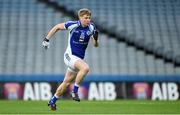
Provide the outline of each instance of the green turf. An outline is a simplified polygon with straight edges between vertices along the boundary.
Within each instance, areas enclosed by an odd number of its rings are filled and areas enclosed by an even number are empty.
[[[148,114],[172,114],[179,113],[180,115],[180,101],[144,101],[130,100],[126,100],[106,101],[86,101],[76,102],[72,100],[61,100],[57,102],[57,111],[52,111],[48,108],[47,103],[47,101],[2,101],[1,99],[0,104],[0,114],[8,114],[6,113],[13,114],[62,114],[60,113],[67,114],[75,114],[73,113],[80,114],[132,114],[130,113],[137,114],[141,114],[139,113]]]

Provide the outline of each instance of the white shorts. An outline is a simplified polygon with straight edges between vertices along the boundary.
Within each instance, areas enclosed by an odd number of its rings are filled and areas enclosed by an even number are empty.
[[[80,60],[82,59],[78,57],[71,54],[67,52],[65,52],[64,57],[64,62],[68,68],[69,71],[77,73],[78,71],[74,66],[76,61],[79,60]]]

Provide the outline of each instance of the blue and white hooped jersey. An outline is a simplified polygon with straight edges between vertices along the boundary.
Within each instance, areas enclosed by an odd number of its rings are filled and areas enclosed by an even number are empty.
[[[69,30],[69,34],[68,43],[67,51],[73,55],[74,55],[82,59],[84,58],[86,49],[88,45],[90,37],[92,36],[95,29],[96,29],[93,23],[91,23],[86,27],[82,27],[81,23],[79,22],[81,21],[69,21],[65,23],[65,28]]]

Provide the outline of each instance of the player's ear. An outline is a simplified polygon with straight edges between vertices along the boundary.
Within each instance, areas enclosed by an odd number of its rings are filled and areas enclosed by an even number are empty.
[[[79,20],[82,19],[82,16],[78,16]]]

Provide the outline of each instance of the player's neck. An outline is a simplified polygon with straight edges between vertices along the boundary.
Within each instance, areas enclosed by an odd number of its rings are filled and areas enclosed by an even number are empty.
[[[80,21],[79,21],[81,26],[84,27],[82,28],[89,26],[84,24]]]

